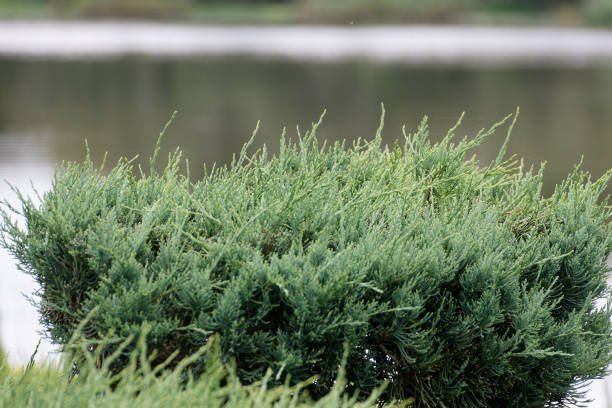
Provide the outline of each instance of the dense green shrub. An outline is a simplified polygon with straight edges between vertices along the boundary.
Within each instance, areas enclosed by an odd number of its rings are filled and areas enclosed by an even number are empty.
[[[494,163],[483,167],[465,155],[501,125],[453,143],[454,127],[441,143],[431,144],[425,119],[417,131],[392,149],[382,148],[380,133],[371,142],[339,143],[327,148],[316,140],[317,125],[295,143],[282,138],[278,155],[270,157],[265,149],[248,156],[246,145],[229,167],[209,170],[201,181],[192,182],[180,173],[180,153],[173,154],[161,175],[155,171],[156,148],[148,175],[123,159],[106,176],[87,159],[83,164],[66,163],[57,168],[52,188],[38,205],[23,196],[21,211],[28,227],[21,229],[5,209],[2,225],[4,244],[17,258],[22,268],[41,284],[40,313],[52,339],[62,345],[69,341],[82,317],[92,313],[83,333],[90,341],[110,336],[120,339],[141,335],[143,324],[150,325],[146,341],[154,367],[173,353],[186,358],[217,334],[224,361],[233,360],[243,383],[258,381],[271,368],[272,384],[303,381],[316,374],[320,378],[307,388],[315,399],[333,389],[345,344],[348,348],[347,388],[367,395],[378,385],[390,381],[382,400],[414,398],[419,407],[535,407],[575,401],[583,381],[602,376],[611,359],[610,308],[598,309],[594,301],[608,297],[606,257],[611,250],[609,208],[598,199],[611,173],[594,182],[578,168],[547,199],[541,196],[542,171],[535,173],[513,160],[504,160],[505,143]],[[128,365],[132,344],[120,352],[109,368],[116,371]],[[95,347],[102,359],[117,350],[114,344],[102,343]],[[195,376],[205,370],[205,355],[190,366]]]
[[[214,343],[209,344],[197,353],[178,363],[174,370],[158,371],[147,362],[146,345],[141,341],[130,356],[130,362],[118,374],[110,371],[108,365],[97,366],[98,351],[92,352],[82,348],[88,343],[76,342],[71,344],[82,351],[78,354],[84,359],[77,374],[67,358],[61,365],[31,365],[24,369],[0,373],[0,407],[13,408],[95,408],[99,407],[128,408],[144,408],[191,407],[220,408],[224,407],[243,408],[375,408],[380,390],[375,391],[365,402],[357,402],[355,397],[343,394],[343,387],[346,381],[341,372],[333,391],[315,402],[299,391],[311,381],[291,387],[286,386],[268,387],[267,379],[249,386],[243,386],[232,368],[221,364]],[[202,377],[197,381],[184,378],[182,368],[188,365],[203,352],[209,352],[209,359]],[[400,407],[390,404],[384,408]]]

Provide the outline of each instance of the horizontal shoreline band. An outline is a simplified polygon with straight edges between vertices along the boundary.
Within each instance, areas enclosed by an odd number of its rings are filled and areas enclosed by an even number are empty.
[[[80,59],[104,59],[133,55],[166,58],[243,55],[304,61],[340,61],[348,59],[360,59],[411,64],[559,65],[580,67],[589,64],[612,65],[612,31],[583,29],[521,27],[407,26],[207,26],[144,22],[61,22],[1,21],[0,26],[0,55],[21,58]]]

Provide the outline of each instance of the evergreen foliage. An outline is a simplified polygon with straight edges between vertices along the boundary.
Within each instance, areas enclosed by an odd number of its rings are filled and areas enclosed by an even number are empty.
[[[218,357],[217,343],[212,341],[193,355],[178,363],[174,369],[162,371],[159,366],[155,368],[147,361],[146,344],[140,341],[130,355],[130,362],[117,373],[113,373],[107,364],[101,366],[97,364],[99,353],[82,348],[88,343],[79,341],[71,344],[71,350],[80,349],[78,355],[83,359],[77,374],[68,358],[61,365],[30,365],[23,369],[10,372],[0,372],[0,406],[26,408],[106,408],[134,408],[198,407],[215,408],[229,407],[241,408],[375,408],[380,390],[375,391],[366,401],[358,402],[355,397],[343,394],[345,381],[341,371],[333,390],[323,398],[313,401],[300,391],[312,380],[291,387],[287,386],[269,387],[267,377],[255,384],[243,386],[231,366],[223,365]],[[202,377],[196,381],[191,377],[185,380],[182,369],[204,353],[209,357]],[[400,408],[399,404],[387,404],[384,408]]]
[[[156,367],[172,355],[185,359],[203,346],[213,334],[219,337],[222,361],[232,361],[243,384],[259,381],[271,368],[270,384],[297,383],[319,376],[307,389],[317,399],[332,391],[347,346],[346,389],[366,396],[386,381],[390,382],[380,400],[414,400],[417,407],[553,407],[579,400],[584,381],[603,376],[611,358],[611,307],[597,308],[595,301],[608,298],[606,257],[612,249],[609,224],[610,208],[599,198],[612,173],[594,181],[578,166],[548,199],[541,196],[542,170],[535,172],[513,159],[505,160],[505,142],[496,161],[484,167],[467,154],[504,123],[469,138],[453,141],[456,125],[440,143],[429,142],[427,121],[392,149],[381,146],[382,122],[374,140],[336,144],[328,148],[318,143],[316,132],[320,122],[294,143],[282,137],[279,155],[270,157],[265,148],[249,156],[247,143],[229,167],[213,169],[195,183],[180,174],[180,151],[176,151],[161,174],[154,170],[159,140],[147,174],[122,159],[106,176],[87,159],[83,164],[65,163],[57,167],[52,189],[41,197],[40,205],[21,195],[22,209],[4,206],[2,227],[4,244],[41,286],[40,314],[54,342],[66,345],[85,315],[92,314],[82,331],[100,355],[100,365],[113,354],[109,369],[115,373],[129,365],[135,342],[117,350],[117,344],[100,341],[108,336],[119,339],[139,338],[146,325],[151,364]],[[196,377],[206,370],[206,354],[191,361],[190,372]],[[9,212],[23,215],[28,225],[21,230]]]

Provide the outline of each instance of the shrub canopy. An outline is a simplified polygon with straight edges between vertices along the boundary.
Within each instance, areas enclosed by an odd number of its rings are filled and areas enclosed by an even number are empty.
[[[57,365],[38,365],[32,362],[27,367],[17,370],[0,370],[0,407],[37,408],[165,408],[169,407],[244,408],[382,408],[376,401],[382,390],[378,389],[366,399],[358,402],[356,394],[348,398],[343,391],[346,381],[341,370],[332,390],[322,398],[314,401],[300,391],[313,380],[292,386],[268,387],[270,374],[254,384],[243,385],[235,374],[233,368],[220,362],[217,341],[213,339],[198,351],[181,361],[176,361],[174,369],[162,370],[160,366],[152,367],[147,360],[146,344],[138,339],[138,346],[130,353],[130,362],[118,372],[109,369],[113,357],[106,358],[104,364],[98,363],[100,349],[91,351],[88,341],[76,336],[68,346],[75,353]],[[203,353],[207,353],[209,357],[201,379],[185,378],[183,370]],[[385,404],[383,408],[404,408],[403,403]],[[79,359],[78,371],[73,370],[75,360],[71,357]],[[118,349],[134,340],[128,338]]]
[[[154,350],[153,366],[177,351],[181,358],[196,352],[215,333],[219,338],[223,359],[232,360],[243,383],[255,382],[271,368],[273,381],[297,383],[318,374],[309,391],[316,399],[333,388],[346,344],[348,352],[346,375],[348,389],[361,391],[364,396],[388,380],[383,400],[414,398],[418,407],[511,407],[544,406],[575,401],[584,381],[604,375],[611,358],[611,307],[597,308],[595,302],[608,297],[606,257],[612,249],[609,224],[610,210],[599,198],[611,174],[594,181],[578,167],[548,198],[541,197],[542,173],[525,169],[520,161],[504,160],[505,142],[496,161],[483,167],[466,155],[502,124],[453,143],[454,127],[440,143],[431,143],[425,119],[417,130],[391,149],[381,146],[382,121],[376,137],[371,142],[337,143],[327,149],[316,140],[317,125],[295,142],[281,139],[279,155],[270,157],[265,148],[249,156],[246,145],[228,167],[210,170],[196,183],[180,173],[180,152],[171,155],[163,173],[155,172],[156,148],[148,175],[123,159],[106,175],[88,159],[82,164],[66,163],[57,167],[52,188],[38,205],[23,196],[21,210],[5,206],[2,227],[4,244],[17,258],[22,268],[40,283],[40,316],[54,342],[66,345],[84,316],[92,313],[82,332],[89,339],[139,337],[146,322],[148,350]],[[116,371],[127,365],[132,346],[127,346],[113,362]],[[190,365],[195,376],[205,370],[205,355]],[[115,343],[99,343],[102,359],[116,350]],[[21,230],[9,210],[22,214],[28,226]]]

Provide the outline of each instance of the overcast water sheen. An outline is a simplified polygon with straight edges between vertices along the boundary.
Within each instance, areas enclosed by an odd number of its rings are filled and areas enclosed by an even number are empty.
[[[130,54],[162,56],[227,55],[237,54],[287,58],[309,61],[313,59],[335,61],[347,58],[361,57],[381,62],[399,62],[416,63],[431,62],[447,64],[467,63],[506,64],[510,63],[522,65],[552,63],[572,66],[612,60],[612,32],[600,30],[549,28],[519,28],[420,26],[319,26],[237,27],[182,25],[155,23],[97,22],[71,22],[10,22],[0,22],[0,54],[16,56],[39,56],[69,58],[101,58]]]
[[[40,192],[49,189],[55,162],[84,159],[86,138],[98,164],[107,150],[112,164],[121,156],[148,158],[160,129],[175,108],[179,113],[163,144],[163,155],[180,145],[190,162],[192,178],[202,176],[202,163],[222,165],[228,163],[261,119],[261,129],[255,140],[256,149],[265,143],[274,154],[283,126],[291,137],[297,124],[303,132],[327,107],[327,114],[318,136],[329,141],[374,137],[383,101],[387,109],[382,142],[390,145],[403,140],[402,125],[411,133],[426,114],[430,116],[432,140],[440,140],[464,110],[467,114],[457,136],[472,135],[520,107],[521,114],[508,149],[509,153],[524,158],[526,167],[546,161],[544,194],[549,194],[584,156],[583,167],[599,177],[612,163],[612,32],[603,30],[578,30],[549,28],[397,27],[230,27],[143,23],[72,23],[0,22],[0,176],[31,195],[30,180]],[[0,332],[12,364],[26,363],[38,342],[37,314],[20,293],[31,295],[36,285],[18,270],[9,255],[0,249]],[[475,151],[482,163],[494,159],[506,133],[504,129]],[[592,407],[606,407],[606,386],[600,380],[591,387]],[[0,199],[17,200],[6,184],[0,184]],[[52,347],[44,342],[39,357],[46,358]]]

